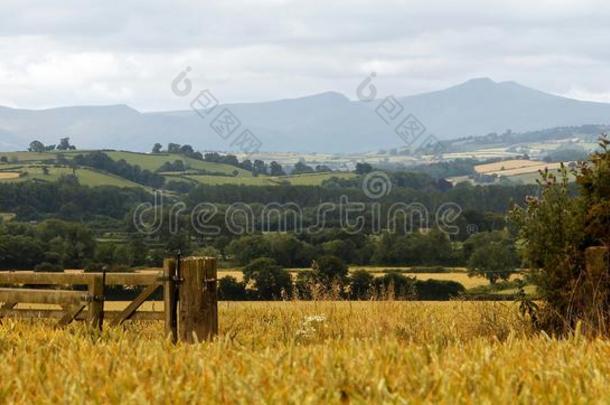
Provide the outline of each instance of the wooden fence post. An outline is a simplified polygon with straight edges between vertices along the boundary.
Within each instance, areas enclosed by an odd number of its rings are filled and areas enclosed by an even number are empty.
[[[91,325],[101,331],[103,327],[104,296],[104,280],[102,274],[93,274],[90,283],[88,284],[89,310],[89,320]]]
[[[165,332],[166,336],[169,336],[174,344],[177,340],[178,335],[177,328],[177,304],[176,285],[174,277],[176,276],[176,267],[177,263],[175,259],[172,258],[164,260],[163,277],[164,275],[164,301],[165,323]]]
[[[214,257],[207,257],[204,259],[205,273],[204,295],[205,303],[205,310],[208,322],[208,329],[210,338],[218,334],[218,309],[217,286],[217,259]]]
[[[216,276],[216,263],[214,259],[192,257],[181,260],[181,282],[179,288],[179,303],[180,301],[178,332],[180,340],[190,343],[194,343],[204,340],[210,340],[217,332]]]

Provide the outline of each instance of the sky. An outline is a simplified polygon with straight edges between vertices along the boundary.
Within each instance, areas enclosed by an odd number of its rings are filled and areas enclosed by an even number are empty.
[[[514,81],[546,92],[584,100],[610,102],[610,2],[585,0],[499,1],[488,0],[444,1],[435,0],[417,1],[379,0],[364,1],[270,0],[177,1],[137,0],[107,1],[69,0],[2,0],[0,16],[0,106],[35,109],[71,105],[126,104],[141,111],[188,109],[188,102],[171,92],[171,81],[187,67],[191,67],[188,76],[195,89],[210,89],[221,102],[251,102],[298,97],[329,91],[341,92],[353,100],[359,83],[372,72],[376,73],[376,85],[383,93],[401,96],[442,89],[478,77],[489,77],[496,81]]]

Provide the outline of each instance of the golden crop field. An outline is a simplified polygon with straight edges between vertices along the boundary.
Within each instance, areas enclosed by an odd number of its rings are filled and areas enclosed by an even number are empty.
[[[533,173],[537,174],[541,170],[548,169],[549,171],[556,170],[560,169],[562,163],[547,163],[539,165],[535,165],[524,167],[509,169],[502,170],[491,172],[485,174],[493,174],[507,176],[514,176],[524,174]]]
[[[7,180],[19,178],[20,174],[19,172],[0,172],[0,180]]]
[[[520,319],[514,303],[449,302],[442,303],[392,302],[278,302],[274,303],[220,303],[220,334],[214,342],[191,345],[173,344],[163,338],[162,322],[129,324],[122,328],[106,328],[101,334],[80,324],[57,330],[44,321],[4,320],[0,327],[0,403],[349,403],[599,403],[610,397],[610,341],[586,339],[577,333],[569,338],[559,340],[532,331],[525,320]]]
[[[435,280],[454,281],[461,283],[466,289],[485,285],[489,285],[489,281],[485,278],[480,276],[470,277],[465,273],[460,272],[452,273],[410,273],[406,272],[402,275],[410,277],[414,277],[420,280],[427,280],[431,279]],[[239,281],[243,281],[243,272],[239,270],[219,270],[218,273],[219,277],[231,276],[235,278]],[[387,273],[371,271],[372,274],[376,277],[381,277]],[[291,275],[295,278],[299,270],[292,270]],[[519,278],[516,274],[513,278]],[[365,266],[364,270],[369,270]]]
[[[485,164],[475,166],[474,168],[477,173],[484,174],[489,174],[511,170],[530,167],[543,166],[543,167],[547,165],[545,162],[536,161],[520,159],[516,159],[512,160],[508,160]]]

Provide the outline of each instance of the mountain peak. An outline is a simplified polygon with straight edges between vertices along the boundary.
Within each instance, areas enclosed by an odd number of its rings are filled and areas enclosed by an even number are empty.
[[[487,77],[482,77],[478,78],[475,78],[468,80],[460,85],[457,86],[466,87],[478,87],[476,88],[487,87],[496,86],[498,83],[491,79]]]
[[[496,84],[496,82],[490,78],[488,77],[477,77],[468,80],[464,83],[479,83]]]

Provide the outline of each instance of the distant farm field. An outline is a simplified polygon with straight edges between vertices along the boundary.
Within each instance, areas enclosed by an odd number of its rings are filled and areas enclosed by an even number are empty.
[[[14,179],[19,178],[20,174],[19,172],[0,172],[0,180],[10,180]]]
[[[131,165],[136,165],[145,170],[156,172],[160,171],[165,163],[173,163],[181,160],[186,168],[186,172],[160,172],[169,181],[179,181],[209,185],[233,185],[272,186],[282,184],[289,184],[297,186],[320,186],[324,181],[334,177],[345,179],[353,178],[356,174],[348,172],[328,172],[312,173],[289,176],[269,176],[263,175],[253,176],[251,172],[231,165],[198,160],[186,157],[182,155],[165,153],[153,154],[119,151],[102,151],[115,161],[124,160]],[[71,168],[58,168],[48,162],[56,159],[59,154],[69,160],[80,154],[86,154],[94,151],[77,150],[75,151],[57,151],[45,153],[23,152],[14,152],[0,153],[0,156],[6,157],[9,163],[0,164],[0,180],[26,181],[32,179],[47,181],[55,181],[63,174],[71,174]],[[133,182],[88,168],[79,168],[76,174],[82,184],[91,186],[106,185],[114,185],[120,187],[143,187]],[[42,171],[43,166],[49,167],[49,174],[45,175]],[[20,177],[21,172],[26,172],[27,175]]]
[[[184,177],[202,184],[211,185],[249,185],[253,186],[276,185],[271,180],[271,178],[264,176],[253,177],[249,172],[249,176],[240,176],[236,177],[232,176],[221,176],[199,175],[188,175]]]
[[[105,153],[114,160],[118,160],[122,159],[133,165],[138,165],[142,168],[152,171],[158,171],[164,163],[172,163],[180,159],[188,169],[201,170],[217,173],[223,173],[227,175],[232,175],[235,173],[240,176],[251,176],[251,173],[243,169],[229,165],[198,160],[186,157],[182,155],[162,153],[160,154],[149,154],[118,151],[110,151]]]
[[[550,171],[559,169],[561,167],[561,163],[548,163],[539,161],[521,160],[508,160],[504,161],[481,165],[474,166],[475,171],[480,174],[504,176],[508,177],[513,176],[532,173],[536,174],[540,171],[546,169]]]
[[[66,167],[44,166],[49,172],[45,174],[43,166],[35,165],[28,165],[22,167],[15,177],[13,172],[9,172],[10,176],[2,177],[7,172],[0,172],[0,182],[21,181],[33,180],[46,181],[50,182],[59,180],[61,176],[75,174],[81,184],[92,186],[140,187],[145,188],[143,186],[128,180],[121,177],[87,168],[79,168],[74,171],[70,168]]]
[[[219,303],[219,337],[211,343],[172,345],[163,335],[163,322],[129,322],[123,327],[107,327],[101,334],[80,324],[57,330],[46,321],[5,320],[0,325],[0,401],[6,403],[327,403],[455,403],[459,404],[490,403],[604,403],[610,396],[610,343],[603,339],[587,339],[578,334],[562,339],[535,332],[527,320],[520,317],[517,303],[451,302],[440,303],[394,302],[277,302],[273,303]]]
[[[478,165],[474,167],[476,172],[482,174],[488,174],[508,170],[531,167],[536,166],[544,165],[544,162],[528,160],[507,160],[486,164]]]
[[[386,274],[386,271],[399,270],[405,276],[414,277],[420,280],[432,280],[455,281],[460,283],[467,289],[489,285],[489,281],[485,278],[480,276],[470,277],[465,271],[461,271],[446,273],[427,273],[423,272],[409,273],[408,268],[402,269],[393,269],[389,267],[370,267],[354,266],[350,268],[350,272],[362,269],[370,272],[376,277],[380,277]],[[243,281],[243,274],[241,270],[236,268],[230,269],[219,269],[218,273],[219,277],[230,276],[234,277],[239,281]],[[310,269],[302,269],[293,268],[287,269],[292,275],[294,279],[298,273]],[[519,278],[516,274],[512,279]]]
[[[188,179],[196,181],[203,184],[214,185],[230,184],[239,185],[264,186],[270,186],[282,184],[289,184],[295,186],[319,186],[325,181],[335,177],[342,179],[348,179],[357,176],[353,173],[339,172],[327,172],[323,173],[315,173],[286,176],[279,176],[275,177],[265,176],[253,176],[249,172],[247,176],[221,176],[199,175],[188,175],[182,176]]]

